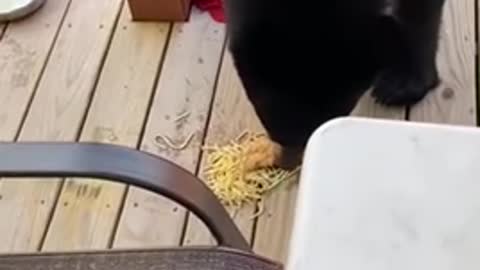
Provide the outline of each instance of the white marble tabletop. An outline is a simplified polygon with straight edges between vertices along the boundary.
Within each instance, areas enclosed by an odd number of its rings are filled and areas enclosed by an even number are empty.
[[[307,148],[303,167],[295,221],[287,266],[288,270],[480,270],[480,129],[355,118],[343,118],[328,123],[320,128],[312,137]]]

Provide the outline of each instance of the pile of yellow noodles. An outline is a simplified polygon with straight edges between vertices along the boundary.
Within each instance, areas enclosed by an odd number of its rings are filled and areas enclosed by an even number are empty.
[[[203,172],[207,184],[224,205],[238,208],[247,203],[254,203],[259,200],[261,200],[263,195],[291,177],[292,172],[273,167],[273,151],[267,151],[270,142],[264,135],[260,134],[245,133],[244,136],[223,146],[218,145],[205,147],[207,163]]]

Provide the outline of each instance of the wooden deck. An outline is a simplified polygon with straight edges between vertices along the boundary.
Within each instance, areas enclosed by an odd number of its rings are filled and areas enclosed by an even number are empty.
[[[0,140],[32,141],[37,140],[109,142],[137,148],[172,160],[194,173],[198,173],[202,165],[201,144],[226,142],[246,129],[261,130],[260,125],[245,97],[229,56],[225,51],[225,26],[212,21],[208,15],[193,9],[190,22],[184,24],[152,23],[131,23],[128,8],[122,0],[48,0],[44,8],[27,20],[0,26],[2,38],[0,42]],[[142,190],[96,180],[58,179],[31,182],[2,179],[0,183],[0,252],[102,249],[107,248],[132,248],[211,243],[211,238],[197,219],[175,204]],[[366,96],[356,111],[357,115],[465,125],[477,125],[476,10],[475,0],[449,0],[446,9],[439,62],[443,84],[419,106],[403,110],[387,110],[376,105]],[[296,187],[291,185],[272,194],[266,201],[267,213],[252,221],[253,207],[242,210],[235,218],[246,238],[250,240],[256,252],[278,260],[285,260],[296,197]],[[164,151],[156,146],[153,139],[158,135],[167,135],[181,142],[193,133],[195,138],[185,151]],[[186,111],[190,115],[182,123],[174,120]]]

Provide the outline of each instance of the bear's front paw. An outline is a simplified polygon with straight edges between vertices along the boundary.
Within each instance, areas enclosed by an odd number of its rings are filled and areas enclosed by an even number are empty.
[[[422,100],[427,94],[431,90],[439,84],[439,79],[436,71],[430,72],[430,75],[421,75],[415,72],[395,69],[390,69],[381,72],[373,88],[372,95],[377,102],[389,106],[411,106]]]

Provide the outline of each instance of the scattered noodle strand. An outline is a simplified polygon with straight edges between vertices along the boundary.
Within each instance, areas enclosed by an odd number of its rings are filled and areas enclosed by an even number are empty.
[[[184,142],[177,144],[173,143],[173,141],[168,137],[164,135],[160,135],[156,137],[155,138],[155,142],[160,148],[165,149],[169,148],[175,150],[179,150],[177,151],[183,150],[188,146],[194,137],[195,133],[191,133],[185,140]]]
[[[258,208],[257,212],[253,214],[250,218],[250,220],[253,220],[262,215],[265,213],[265,203],[263,199],[261,200],[260,200],[258,204]]]

